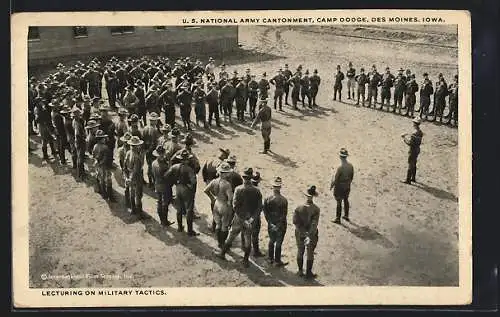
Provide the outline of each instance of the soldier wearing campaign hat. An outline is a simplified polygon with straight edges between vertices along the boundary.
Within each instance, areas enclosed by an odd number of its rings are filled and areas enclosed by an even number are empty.
[[[302,103],[304,109],[306,106],[305,102],[305,98],[306,96],[308,100],[308,104],[309,108],[312,108],[311,97],[311,83],[309,75],[309,71],[307,68],[300,80],[300,94]]]
[[[261,106],[258,113],[256,117],[250,127],[253,128],[255,124],[260,121],[261,125],[261,131],[264,142],[264,148],[261,154],[266,154],[270,150],[270,146],[271,140],[270,141],[271,129],[271,108],[267,104],[267,100],[261,100]]]
[[[159,99],[160,105],[162,105],[165,117],[165,123],[173,127],[175,123],[175,106],[177,102],[177,94],[171,82],[167,82],[165,90],[160,94]]]
[[[208,118],[208,125],[212,127],[212,120],[214,119],[217,127],[220,127],[220,119],[219,106],[218,108],[219,103],[219,99],[218,97],[219,93],[217,90],[216,84],[214,84],[208,83],[207,88],[206,101],[207,101],[209,113]]]
[[[319,87],[321,83],[321,79],[319,75],[318,74],[318,70],[316,69],[314,69],[313,74],[310,78],[310,91],[311,95],[312,105],[316,107],[318,106],[316,102],[316,98],[319,90]]]
[[[65,165],[66,163],[65,152],[67,148],[69,148],[67,141],[67,137],[64,124],[64,118],[60,112],[61,108],[61,104],[57,103],[52,103],[48,105],[52,108],[51,119],[52,117],[52,124],[54,129],[55,135],[55,141],[59,158],[60,164]]]
[[[431,81],[428,76],[428,73],[424,73],[423,76],[423,81],[420,86],[420,118],[424,118],[426,121],[429,113],[429,107],[431,103],[431,97],[434,93],[434,89]],[[433,111],[435,110],[434,108]]]
[[[450,84],[448,88],[449,98],[449,107],[450,111],[449,116],[449,120],[445,123],[451,125],[451,121],[454,120],[454,123],[456,127],[458,124],[458,74],[454,76],[454,78],[453,83]]]
[[[386,66],[386,72],[382,75],[381,84],[380,82],[381,88],[381,105],[379,109],[382,110],[385,104],[386,105],[387,105],[387,111],[389,111],[391,106],[390,100],[391,98],[391,89],[394,85],[394,81],[395,79],[394,75],[390,72],[390,68]],[[387,104],[386,103],[387,100]]]
[[[411,74],[406,84],[405,97],[406,114],[404,115],[408,116],[413,117],[416,100],[416,93],[419,89],[419,87],[415,79],[415,74]]]
[[[401,113],[402,103],[406,86],[407,79],[404,75],[404,69],[400,68],[397,75],[394,80],[394,100],[393,113],[397,110],[400,115]]]
[[[102,130],[97,130],[95,136],[98,142],[94,146],[91,153],[97,168],[97,180],[99,192],[103,198],[112,201],[114,200],[112,188],[112,184],[110,166],[109,164],[111,152],[107,144],[107,140],[105,139],[109,136]]]
[[[144,83],[140,80],[137,80],[136,85],[136,87],[134,93],[138,100],[136,113],[138,116],[140,120],[141,118],[145,127],[147,123],[147,111],[145,97],[146,93],[145,91],[145,87]]]
[[[334,89],[333,100],[336,100],[337,98],[337,93],[339,101],[341,101],[342,85],[342,81],[344,80],[344,74],[341,70],[341,66],[339,65],[337,65],[337,71],[334,78]],[[350,94],[350,91],[348,91],[348,94]]]
[[[141,133],[142,139],[144,142],[143,148],[144,150],[147,167],[148,183],[151,189],[155,188],[154,187],[154,179],[152,169],[152,165],[154,158],[153,152],[158,144],[158,140],[160,133],[156,125],[156,124],[159,119],[159,115],[155,112],[151,112],[149,116],[149,124],[142,129]]]
[[[276,111],[277,107],[277,102],[279,105],[279,111],[283,111],[282,106],[283,100],[283,96],[285,85],[286,79],[281,68],[277,71],[277,74],[268,82],[271,84],[275,86],[274,99],[274,108]]]
[[[138,110],[139,100],[135,93],[135,85],[131,84],[129,84],[123,97],[123,105],[128,111],[130,115],[135,114],[136,114]]]
[[[115,126],[115,133],[117,140],[117,145],[119,148],[122,144],[121,138],[129,129],[128,123],[127,120],[128,112],[125,108],[121,107],[117,111],[119,119]]]
[[[337,204],[335,223],[340,224],[341,215],[342,209],[342,201],[344,204],[344,214],[343,218],[347,221],[349,221],[349,200],[348,200],[350,192],[351,184],[354,174],[354,170],[352,164],[347,161],[348,152],[346,148],[342,148],[339,153],[341,164],[337,169],[335,174],[331,181],[330,190],[334,190],[333,194]]]
[[[84,167],[86,144],[86,135],[85,124],[83,119],[81,115],[81,110],[76,106],[72,108],[71,113],[73,117],[72,126],[74,132],[75,138],[74,144],[77,158],[76,175],[77,179],[83,180],[85,176],[85,171]]]
[[[318,195],[315,184],[307,188],[306,194],[306,202],[300,205],[295,209],[293,217],[293,222],[295,226],[295,235],[297,247],[297,262],[298,270],[297,274],[302,277],[304,276],[303,267],[304,255],[305,251],[307,255],[306,260],[306,271],[305,278],[314,278],[317,276],[312,271],[314,260],[314,251],[318,242],[318,226],[320,213],[320,209],[313,201],[313,197],[319,196]]]
[[[182,121],[185,129],[189,130],[187,131],[192,131],[191,126],[191,119],[190,119],[192,108],[192,94],[189,90],[189,85],[186,84],[182,85],[181,90],[177,95],[177,99],[180,107],[180,112]]]
[[[142,209],[143,183],[143,171],[144,157],[141,151],[141,146],[144,142],[137,136],[132,136],[128,142],[130,149],[125,156],[123,172],[126,186],[129,186],[129,198],[132,214],[141,214],[143,210]]]
[[[282,261],[282,245],[287,227],[288,201],[281,193],[282,184],[282,180],[280,177],[276,177],[272,184],[273,193],[269,197],[265,198],[263,205],[263,212],[268,225],[269,242],[268,247],[268,260],[270,264],[274,264],[279,267],[287,265],[288,263]]]
[[[408,167],[406,179],[403,183],[409,184],[416,181],[417,159],[420,152],[420,146],[422,142],[423,137],[423,133],[421,129],[420,130],[421,119],[417,117],[412,120],[414,131],[410,134],[408,133],[402,134],[402,138],[405,143],[409,148],[408,157]]]
[[[163,145],[159,144],[156,148],[152,153],[156,158],[152,164],[152,173],[154,180],[154,188],[156,193],[157,207],[157,213],[160,219],[160,223],[164,226],[169,226],[173,223],[168,220],[168,208],[172,200],[172,188],[171,184],[167,184],[167,180],[165,177],[166,172],[168,171],[169,165],[168,161],[166,161],[165,156],[166,153]]]
[[[115,124],[111,118],[110,119],[109,112],[110,108],[104,105],[102,105],[99,109],[101,116],[99,121],[100,123],[100,129],[104,131],[107,136],[106,141],[107,139],[107,144],[110,154],[108,157],[109,161],[108,164],[111,169],[113,165],[114,152],[116,144],[116,129]]]
[[[194,87],[195,89],[193,93],[193,98],[195,105],[195,111],[196,123],[199,127],[201,122],[201,125],[202,123],[204,128],[207,128],[206,111],[206,104],[205,106],[206,98],[206,94],[201,85],[195,83]]]
[[[42,145],[43,159],[48,161],[49,159],[47,151],[47,145],[51,146],[50,147],[52,156],[56,157],[57,151],[54,142],[53,132],[53,128],[51,116],[51,109],[44,101],[40,101],[35,109],[35,120],[38,124],[38,128],[42,141]]]
[[[267,79],[267,73],[265,72],[262,73],[262,78],[260,79],[258,83],[259,89],[259,99],[264,100],[268,98],[268,90],[270,89],[270,85],[268,80]]]

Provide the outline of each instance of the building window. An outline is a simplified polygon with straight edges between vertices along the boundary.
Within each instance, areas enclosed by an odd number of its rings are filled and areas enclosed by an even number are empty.
[[[28,30],[28,41],[39,41],[40,39],[39,27],[32,27],[30,26]]]
[[[132,26],[119,26],[115,27],[110,27],[110,31],[112,35],[129,34],[130,34],[134,33],[134,29],[136,29]]]
[[[167,28],[164,26],[155,26],[155,30],[158,31],[163,31]]]
[[[76,26],[74,27],[73,28],[73,34],[74,38],[77,38],[88,37],[88,32],[87,27],[81,26]]]

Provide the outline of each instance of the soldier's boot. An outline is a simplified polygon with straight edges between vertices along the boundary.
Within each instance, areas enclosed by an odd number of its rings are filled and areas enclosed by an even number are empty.
[[[130,195],[130,191],[128,187],[126,187],[125,190],[124,196],[125,204],[126,208],[131,208]]]
[[[229,250],[230,246],[228,245],[230,244],[224,243],[220,251],[215,253],[217,257],[221,259],[226,260],[225,255]]]
[[[168,218],[168,209],[169,205],[168,204],[166,205],[161,206],[163,207],[163,211],[165,226],[169,226],[173,224],[174,222],[169,221]]]
[[[270,241],[268,244],[268,259],[267,259],[270,264],[273,264],[274,260],[274,242]]]
[[[253,237],[252,235],[252,239],[253,255],[256,257],[261,257],[265,255],[260,251],[258,237],[256,234],[256,237]]]
[[[353,93],[352,91],[352,99],[354,99],[355,95],[354,91]]]
[[[136,205],[134,199],[130,199],[130,197],[129,195],[128,197],[129,199],[126,199],[126,203],[127,201],[130,205],[131,212],[132,214],[136,214],[136,209],[137,211]]]
[[[107,195],[107,199],[111,202],[115,202],[116,200],[115,196],[114,195],[113,189],[111,184],[109,184],[106,189]]]
[[[337,200],[336,212],[336,216],[334,222],[335,223],[340,224],[341,222],[341,217],[342,207],[340,202],[338,201]]]
[[[76,156],[72,156],[72,169],[77,169],[77,158]]]
[[[224,245],[227,238],[229,234],[229,231],[225,230],[227,231],[222,231],[221,229],[221,237],[222,245]]]
[[[413,168],[412,171],[411,176],[411,180],[412,182],[416,182],[416,168]]]
[[[98,181],[99,183],[99,191],[103,199],[108,199],[108,194],[107,189],[105,185]]]
[[[317,276],[317,274],[313,273],[312,270],[314,260],[307,260],[306,263],[306,278],[311,279],[316,278]]]
[[[289,264],[287,263],[289,262],[283,262],[281,258],[282,254],[282,247],[280,246],[276,246],[275,255],[275,263],[276,267],[283,267]]]
[[[53,142],[54,141],[50,141],[49,144],[51,150],[51,154],[53,157],[57,157],[56,156],[58,153],[58,151],[57,151]]]
[[[304,275],[303,268],[303,257],[297,257],[297,264],[298,268],[297,275],[301,277],[305,276]]]
[[[160,204],[158,204],[157,207],[157,214],[160,220],[160,224],[163,226],[165,226],[165,218],[166,218],[164,213],[163,206]]]
[[[215,220],[212,221],[212,225],[211,229],[214,234],[216,231],[216,224]]]
[[[404,183],[409,184],[411,184],[411,180],[412,172],[410,168],[408,168],[407,172],[406,181],[405,179]]]
[[[344,215],[345,216],[341,217],[347,221],[350,221],[349,216],[349,209],[350,205],[348,200],[344,200]]]
[[[177,221],[178,227],[177,231],[179,232],[183,232],[184,230],[182,219],[182,213],[177,213]]]
[[[142,201],[139,201],[139,203],[137,203],[136,208],[137,206],[136,210],[137,208],[137,214],[140,214],[138,215],[142,214],[143,210],[142,205]]]
[[[44,147],[42,146],[43,159],[48,161],[49,159],[47,148],[46,146]]]
[[[222,233],[220,229],[216,229],[216,231],[215,231],[218,244],[218,247],[222,249],[223,244],[222,240],[222,236],[221,232]]]
[[[244,255],[242,262],[242,265],[246,268],[250,267],[249,266],[249,258],[250,252],[249,248],[245,250]]]

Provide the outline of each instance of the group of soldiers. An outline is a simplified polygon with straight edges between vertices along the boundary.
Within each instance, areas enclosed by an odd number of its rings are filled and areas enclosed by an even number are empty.
[[[427,73],[423,73],[423,79],[421,83],[417,84],[415,74],[408,69],[399,68],[397,75],[392,74],[389,67],[385,68],[385,73],[381,74],[377,71],[376,65],[372,65],[371,72],[365,73],[365,68],[360,68],[358,75],[351,61],[349,63],[345,75],[338,64],[334,79],[334,91],[333,100],[342,100],[342,81],[347,80],[347,99],[356,100],[355,106],[360,104],[364,107],[366,101],[369,107],[373,107],[381,110],[385,108],[389,111],[414,118],[415,112],[419,112],[419,117],[424,120],[441,122],[445,119],[447,125],[458,125],[458,75],[453,76],[453,82],[448,85],[442,73],[439,73],[434,86]],[[417,91],[419,93],[420,109],[415,109]],[[444,115],[447,96],[448,98],[448,115]],[[380,87],[380,107],[377,108],[378,92]]]
[[[262,153],[270,151],[271,118],[272,110],[268,104],[271,85],[275,86],[273,99],[275,111],[284,111],[283,104],[287,105],[291,96],[291,108],[298,109],[297,104],[314,109],[321,80],[316,69],[311,77],[308,70],[303,71],[301,64],[293,74],[286,63],[269,81],[265,72],[258,82],[248,68],[241,78],[235,70],[230,78],[223,63],[216,77],[213,57],[205,66],[201,61],[184,58],[173,63],[165,57],[119,60],[113,57],[103,66],[96,58],[86,65],[80,62],[70,68],[59,63],[56,72],[43,81],[31,77],[28,88],[29,131],[32,135],[36,126],[41,137],[43,158],[49,162],[48,147],[61,164],[66,164],[66,150],[70,153],[77,180],[84,180],[91,176],[95,176],[97,190],[105,200],[115,201],[111,173],[119,168],[124,185],[126,207],[134,214],[142,215],[143,186],[147,184],[155,193],[157,213],[162,225],[169,226],[173,224],[168,217],[169,205],[175,206],[178,232],[184,232],[183,219],[185,215],[188,236],[198,236],[192,225],[197,216],[195,212],[195,199],[200,171],[205,185],[204,192],[210,199],[213,218],[212,228],[220,250],[216,255],[223,259],[236,237],[240,234],[244,253],[243,264],[248,267],[251,250],[255,256],[263,256],[258,245],[262,212],[268,224],[269,243],[267,256],[270,263],[280,267],[289,264],[282,261],[282,246],[287,226],[288,201],[281,193],[282,180],[277,176],[272,184],[273,193],[264,199],[259,188],[260,174],[251,168],[244,169],[241,175],[236,171],[236,157],[227,149],[219,149],[220,155],[202,166],[192,149],[194,140],[191,134],[191,110],[194,105],[197,125],[209,129],[213,120],[220,127],[220,113],[231,123],[233,104],[236,108],[237,120],[244,121],[246,111],[252,121],[251,126],[260,123],[264,146]],[[354,82],[357,82],[357,101],[365,102],[364,87],[368,84],[368,106],[377,101],[377,87],[382,86],[382,106],[390,106],[390,87],[395,87],[393,112],[402,109],[402,98],[406,100],[407,115],[413,115],[415,99],[414,93],[419,89],[413,74],[393,76],[388,69],[385,75],[378,74],[374,66],[370,74],[356,74],[350,63],[347,73],[349,99],[354,99]],[[318,240],[318,222],[320,209],[312,200],[317,195],[316,186],[309,186],[305,192],[306,201],[294,210],[293,221],[296,236],[298,274],[312,279],[317,275],[312,272],[315,250]],[[355,168],[347,161],[348,151],[342,147],[339,153],[341,164],[332,179],[330,188],[337,203],[335,222],[340,224],[343,205],[345,221],[349,221],[349,194]],[[415,133],[402,136],[410,148],[407,182],[415,181],[416,162],[423,133],[419,128],[421,119],[413,119]],[[455,77],[455,83],[449,86],[450,118],[456,121],[457,81]],[[341,99],[344,76],[339,67],[335,76],[334,97]],[[184,137],[175,121],[176,108],[180,108],[180,116],[186,131]],[[425,75],[424,86],[420,90],[432,94],[432,84]],[[428,115],[428,105],[421,95],[421,116]],[[104,87],[107,93],[109,107],[105,102],[101,93]],[[112,120],[110,111],[116,112],[118,119]],[[440,100],[434,110],[444,109]],[[303,266],[305,252],[307,254],[305,274]],[[440,78],[440,86],[446,87],[445,79]],[[144,167],[148,180],[144,180]],[[401,95],[401,84],[405,87]],[[206,118],[206,104],[209,114]]]

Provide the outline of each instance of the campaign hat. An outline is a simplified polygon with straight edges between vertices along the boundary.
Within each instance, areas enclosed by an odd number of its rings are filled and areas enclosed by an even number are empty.
[[[90,129],[95,128],[100,126],[100,125],[97,121],[93,120],[89,120],[87,123],[87,126],[86,124],[85,129]]]
[[[220,173],[228,173],[233,171],[233,170],[230,165],[226,162],[223,162],[217,167],[217,171]]]
[[[228,157],[225,161],[230,164],[233,164],[237,162],[237,160],[235,155],[232,155]]]
[[[243,172],[242,177],[248,179],[252,178],[254,176],[253,173],[253,168],[250,167],[246,168]]]
[[[341,148],[339,152],[339,155],[342,157],[347,157],[349,155],[347,149],[343,148]]]
[[[186,149],[182,149],[175,157],[176,159],[181,160],[186,160],[190,159],[193,155]]]
[[[420,125],[422,121],[421,120],[419,117],[416,117],[412,119],[412,122],[418,125]]]
[[[104,133],[105,132],[101,130],[97,130],[95,134],[95,137],[98,138],[104,138],[108,136],[108,135]]]
[[[132,134],[131,133],[127,131],[127,133],[126,131],[122,137],[120,137],[120,141],[124,142],[128,142],[132,137]]]
[[[145,142],[142,140],[137,136],[133,136],[127,141],[127,145],[128,144],[132,146],[136,146],[141,145]]]
[[[135,114],[132,114],[128,119],[128,121],[134,123],[134,122],[138,122],[139,121],[139,117]]]
[[[156,149],[151,153],[155,156],[158,157],[166,152],[164,147],[161,144],[156,147]]]
[[[117,112],[119,115],[127,115],[129,113],[127,109],[122,107],[120,107]]]
[[[312,185],[308,187],[305,193],[305,195],[309,197],[318,196],[318,193],[315,185]]]
[[[155,112],[151,112],[148,117],[149,121],[150,120],[156,121],[160,119],[160,116]]]
[[[281,177],[275,177],[275,178],[272,184],[273,187],[282,187],[282,181]]]

